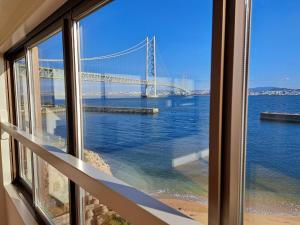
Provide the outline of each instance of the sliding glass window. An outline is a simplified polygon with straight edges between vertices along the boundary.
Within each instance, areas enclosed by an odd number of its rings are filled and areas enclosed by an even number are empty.
[[[30,48],[31,82],[32,86],[31,93],[33,97],[33,131],[34,135],[42,139],[45,146],[48,147],[54,146],[63,151],[67,151],[66,138],[66,117],[64,67],[63,53],[62,32],[59,31],[36,45]],[[35,174],[35,204],[42,212],[52,222],[56,224],[69,224],[69,183],[67,178],[47,163],[36,156],[35,158],[34,170]]]
[[[293,225],[300,224],[300,113],[300,67],[299,63],[300,57],[300,31],[299,27],[300,15],[300,2],[296,0],[290,1],[265,1],[253,0],[251,45],[248,108],[248,132],[247,143],[245,208],[244,225],[281,225],[286,224]]]
[[[120,179],[177,210],[175,214],[207,225],[208,197],[208,178],[210,83],[212,21],[212,1],[203,1],[193,0],[186,2],[178,1],[160,1],[114,1],[80,20],[78,26],[81,93],[82,129],[83,144],[81,154],[82,159],[90,163],[106,174]],[[84,211],[90,209],[90,205],[86,205]]]
[[[30,119],[29,108],[30,108],[28,91],[29,91],[28,86],[28,77],[27,68],[25,60],[25,56],[13,62],[14,64],[14,73],[16,88],[15,87],[16,92],[17,120],[17,124],[19,128],[26,132],[30,132],[31,127],[30,123]],[[19,151],[18,153],[19,157],[19,173],[21,178],[31,187],[32,185],[32,155],[30,151],[25,147],[21,144],[18,145]]]
[[[246,54],[244,33],[247,29],[246,13],[249,1],[226,1],[226,8],[222,1],[176,0],[131,1],[106,1],[100,8],[88,13],[82,11],[96,7],[89,1],[64,5],[65,14],[51,18],[41,25],[43,31],[26,42],[24,47],[26,56],[13,62],[18,127],[38,138],[46,149],[61,156],[59,169],[76,181],[77,186],[55,168],[57,164],[52,161],[50,165],[20,144],[18,148],[20,176],[33,190],[33,206],[49,224],[67,225],[78,221],[78,225],[111,224],[128,225],[132,223],[143,224],[144,217],[154,221],[181,221],[183,225],[208,224],[208,208],[210,208],[210,224],[238,224],[240,214],[241,194],[240,187],[243,168],[241,164],[243,133],[242,115],[244,106],[243,97]],[[296,2],[282,4],[282,10],[277,3],[265,1],[259,3],[255,0],[250,78],[245,194],[244,223],[248,225],[271,223],[277,225],[285,223],[295,225],[299,220],[299,158],[297,154],[299,130],[296,123],[298,119],[297,97],[298,93],[296,74],[299,49],[296,40],[299,36],[298,31],[284,30],[288,27],[297,27],[298,14],[294,11],[299,6]],[[286,16],[274,26],[275,15],[267,11],[276,5],[281,12],[286,12]],[[98,173],[91,167],[68,155],[68,162],[63,162],[67,153],[71,153],[98,169]],[[63,20],[63,28],[50,33],[54,25],[60,24]],[[94,182],[104,190],[97,190],[89,182],[83,184],[82,180]],[[127,204],[137,208],[137,216],[133,215],[131,209],[127,210]],[[83,178],[77,178],[69,171],[80,173]],[[72,159],[76,170],[68,170]],[[284,55],[286,48],[290,49],[291,54]],[[258,37],[267,36],[262,43]],[[212,26],[213,8],[215,18]],[[56,21],[50,26],[47,21]],[[107,196],[100,195],[106,190]],[[255,21],[257,14],[260,22]],[[278,52],[271,52],[278,47]]]

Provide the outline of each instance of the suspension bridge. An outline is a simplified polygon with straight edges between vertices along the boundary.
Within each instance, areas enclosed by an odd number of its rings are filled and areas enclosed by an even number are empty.
[[[189,93],[184,81],[180,83],[161,80],[157,78],[157,54],[156,39],[155,36],[151,38],[147,37],[142,41],[124,50],[105,55],[94,57],[80,59],[80,76],[82,81],[101,83],[101,92],[83,93],[84,95],[105,97],[105,84],[111,84],[140,85],[141,89],[140,93],[142,97],[158,97],[158,87],[169,88],[178,94],[185,95]],[[64,75],[63,66],[58,66],[59,64],[63,65],[63,59],[41,59],[40,57],[39,62],[40,67],[39,71],[41,79],[56,80],[60,80],[64,79]],[[125,56],[130,58],[134,54],[139,58],[131,58],[131,63],[135,65],[128,65],[129,63],[123,60]],[[42,95],[47,96],[53,95],[53,92],[43,92]],[[131,72],[129,68],[136,68],[138,67],[141,69],[136,69]],[[164,75],[159,77],[172,77]],[[121,68],[117,66],[121,64]],[[92,72],[84,72],[86,71],[94,71]]]

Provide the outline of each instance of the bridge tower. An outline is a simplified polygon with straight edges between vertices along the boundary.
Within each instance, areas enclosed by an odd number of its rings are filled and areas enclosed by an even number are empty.
[[[147,97],[148,95],[148,90],[149,74],[149,38],[147,35],[146,40],[146,50],[145,71],[145,82],[147,82],[143,85],[141,85],[141,96],[143,97]]]
[[[142,91],[142,97],[157,97],[157,82],[156,77],[157,79],[156,59],[156,39],[154,35],[151,41],[149,41],[149,37],[147,35],[146,40],[146,62],[145,67],[146,65],[145,72],[145,80],[146,82]],[[151,78],[151,81],[150,82],[149,76],[153,77],[153,82]],[[149,85],[149,83],[152,81],[153,85]]]
[[[152,50],[152,66],[151,75],[153,76],[154,80],[154,84],[153,89],[154,87],[154,92],[153,97],[157,97],[157,82],[156,77],[157,73],[155,72],[157,72],[156,67],[156,38],[154,35],[153,39]]]

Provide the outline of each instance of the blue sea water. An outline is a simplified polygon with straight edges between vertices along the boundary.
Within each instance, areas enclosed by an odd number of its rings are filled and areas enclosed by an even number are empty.
[[[268,205],[279,205],[278,210],[280,212],[285,211],[289,213],[299,215],[300,205],[300,123],[276,122],[260,120],[260,112],[275,112],[300,113],[300,96],[249,96],[248,121],[246,166],[246,200],[248,208],[257,208],[257,205],[263,202]]]
[[[149,193],[167,193],[179,196],[207,196],[208,169],[208,161],[204,158],[175,168],[172,163],[174,159],[208,149],[209,137],[209,96],[176,96],[160,98],[130,98],[108,99],[85,99],[83,104],[93,106],[156,107],[160,110],[158,114],[152,115],[109,113],[101,113],[85,112],[83,121],[84,127],[84,147],[99,153],[111,167],[114,176],[136,187]],[[248,119],[246,173],[246,196],[248,201],[262,195],[272,198],[276,197],[281,201],[291,202],[300,206],[300,124],[264,121],[260,120],[260,112],[277,112],[300,113],[300,96],[249,96]]]
[[[94,113],[88,112],[84,113],[84,138],[85,148],[93,150],[99,153],[108,163],[111,167],[113,174],[117,177],[136,187],[148,192],[169,192],[190,194],[200,186],[189,177],[181,173],[172,165],[173,159],[192,153],[207,149],[208,147],[209,119],[209,97],[175,97],[138,99],[134,98],[118,99],[86,100],[83,104],[90,105],[101,105],[122,107],[155,107],[159,108],[159,113],[153,115],[131,114],[107,113]],[[207,176],[207,170],[203,175]]]

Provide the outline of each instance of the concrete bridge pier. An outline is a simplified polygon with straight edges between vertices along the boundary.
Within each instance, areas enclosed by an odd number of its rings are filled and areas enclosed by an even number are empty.
[[[104,99],[106,98],[106,85],[104,80],[102,83],[101,81],[101,98]]]

